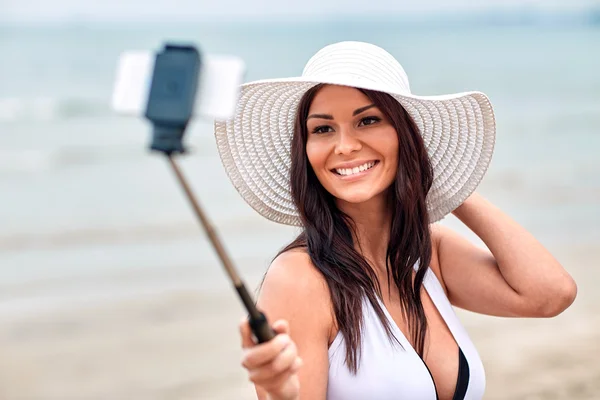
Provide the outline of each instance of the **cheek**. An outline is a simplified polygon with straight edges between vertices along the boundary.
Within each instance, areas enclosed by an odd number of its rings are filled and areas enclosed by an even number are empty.
[[[385,136],[386,140],[383,140],[382,153],[383,151],[384,156],[387,161],[390,173],[395,178],[396,173],[398,168],[398,159],[399,143],[397,135],[394,131]]]
[[[321,173],[321,169],[323,169],[325,165],[327,157],[327,152],[324,146],[320,145],[313,140],[308,139],[306,146],[306,152],[308,160],[313,169],[318,176]]]
[[[394,142],[396,143],[390,143],[388,157],[396,166],[398,162],[398,142]]]

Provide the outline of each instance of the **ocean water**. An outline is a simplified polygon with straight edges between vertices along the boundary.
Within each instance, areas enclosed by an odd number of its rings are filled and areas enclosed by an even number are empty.
[[[150,131],[145,121],[117,116],[108,108],[119,52],[134,49],[158,49],[165,40],[193,41],[205,52],[240,55],[248,63],[246,80],[299,75],[307,59],[322,46],[340,40],[362,40],[380,45],[396,56],[407,71],[413,93],[427,95],[477,90],[487,93],[494,104],[498,127],[496,153],[480,191],[549,244],[600,243],[600,27],[588,25],[455,26],[417,25],[406,26],[388,19],[385,23],[352,21],[305,23],[136,25],[132,26],[0,27],[0,310],[36,309],[56,301],[80,301],[90,298],[108,298],[138,290],[157,290],[185,286],[208,290],[226,286],[226,280],[165,160],[147,150]],[[260,273],[277,249],[292,237],[296,230],[263,221],[236,193],[220,164],[209,121],[195,121],[185,136],[192,151],[179,162],[242,271],[252,277]]]

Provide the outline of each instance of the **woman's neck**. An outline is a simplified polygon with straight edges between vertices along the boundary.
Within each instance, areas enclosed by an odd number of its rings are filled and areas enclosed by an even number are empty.
[[[338,206],[340,210],[352,218],[355,230],[354,235],[354,239],[357,245],[356,248],[369,262],[374,269],[378,276],[386,276],[386,253],[390,237],[391,219],[392,213],[385,195],[370,200],[369,202],[357,204],[354,203],[338,202]]]

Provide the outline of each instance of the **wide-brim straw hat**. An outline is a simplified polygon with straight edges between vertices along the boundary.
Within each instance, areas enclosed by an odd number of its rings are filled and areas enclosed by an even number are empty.
[[[479,185],[490,163],[494,147],[496,125],[491,103],[486,95],[477,91],[435,96],[419,96],[411,94],[408,78],[403,68],[393,56],[378,46],[360,42],[340,42],[322,48],[307,62],[301,77],[261,80],[242,85],[235,115],[231,120],[215,121],[215,133],[218,150],[227,173],[237,190],[248,204],[264,217],[282,224],[301,225],[297,210],[292,200],[290,190],[291,144],[297,107],[301,98],[309,88],[321,83],[347,86],[385,92],[394,97],[412,117],[420,131],[433,167],[434,180],[426,199],[431,222],[438,221],[458,207]]]

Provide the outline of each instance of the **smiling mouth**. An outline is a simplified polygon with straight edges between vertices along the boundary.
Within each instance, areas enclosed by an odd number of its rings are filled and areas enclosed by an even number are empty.
[[[371,161],[356,167],[352,168],[338,168],[331,170],[336,174],[342,176],[350,176],[357,175],[361,173],[369,170],[379,163],[379,161]]]

